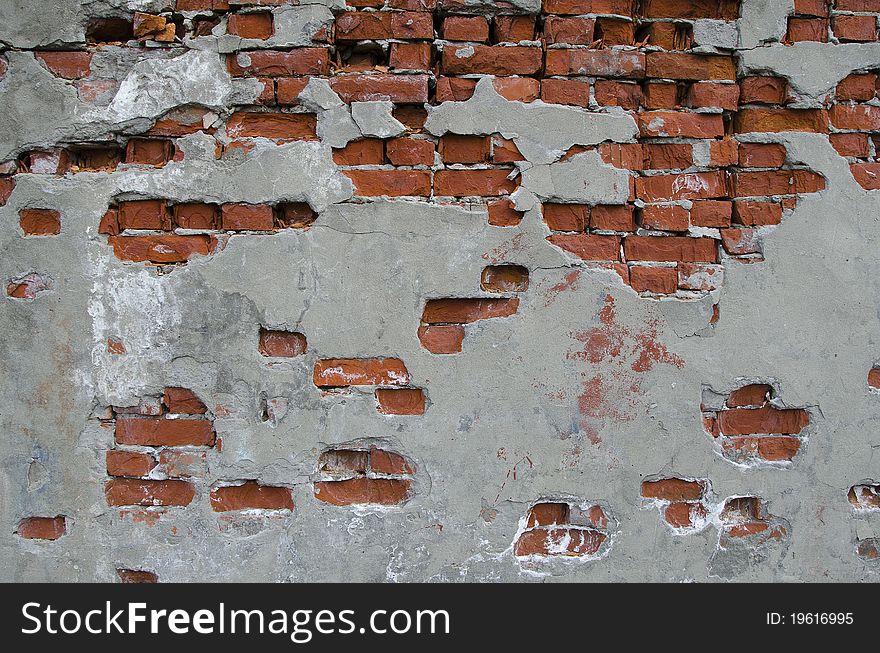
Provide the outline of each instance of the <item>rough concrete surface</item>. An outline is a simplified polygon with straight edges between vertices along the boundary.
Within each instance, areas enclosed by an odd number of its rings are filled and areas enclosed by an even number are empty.
[[[226,56],[315,45],[314,34],[334,23],[338,46],[343,1],[274,5],[274,35],[262,41],[226,34],[227,15],[259,3],[233,3],[210,33],[168,41],[86,46],[86,27],[94,17],[153,13],[190,22],[199,11],[174,10],[170,0],[57,0],[50,11],[37,0],[13,0],[0,23],[0,54],[7,67],[0,81],[0,161],[20,162],[29,152],[94,142],[123,144],[181,106],[203,109],[202,126],[174,139],[175,156],[158,166],[121,163],[113,169],[41,174],[33,162],[9,175],[15,184],[0,212],[0,271],[5,287],[33,275],[33,298],[3,295],[0,333],[1,581],[118,581],[118,570],[149,570],[161,581],[596,582],[649,581],[878,581],[880,567],[867,548],[880,537],[880,507],[875,490],[859,508],[849,488],[880,483],[880,395],[866,380],[880,360],[880,191],[863,187],[825,133],[775,130],[733,133],[740,143],[781,143],[787,165],[823,176],[824,189],[798,194],[779,225],[759,227],[763,255],[742,263],[720,250],[723,283],[701,292],[637,293],[611,264],[596,266],[550,241],[542,204],[645,206],[630,196],[631,169],[609,165],[593,146],[639,139],[638,112],[623,107],[511,101],[484,75],[468,100],[431,102],[421,138],[433,142],[445,135],[498,135],[513,142],[523,157],[509,166],[521,223],[511,226],[490,225],[485,199],[359,193],[333,152],[365,137],[389,139],[412,131],[387,97],[345,99],[316,73],[293,110],[316,115],[316,138],[227,136],[224,125],[234,112],[260,105],[258,77],[230,76]],[[880,69],[880,43],[782,43],[793,2],[743,0],[738,20],[694,20],[694,52],[737,57],[739,79],[753,75],[787,79],[793,110],[827,108],[838,84],[851,73]],[[179,477],[196,492],[185,506],[109,503],[107,450],[119,449],[119,421],[170,388],[188,388],[204,403],[218,442],[181,448],[200,461],[195,472],[177,475],[165,464],[140,476],[151,481]],[[307,204],[318,218],[306,228],[214,230],[210,252],[164,266],[118,258],[99,226],[109,206],[146,197],[171,203]],[[734,456],[706,424],[724,415],[728,394],[751,383],[772,387],[767,410],[800,409],[809,421],[791,461]],[[406,500],[335,505],[316,496],[322,453],[341,446],[361,452],[376,446],[410,460]],[[378,410],[374,384],[317,387],[316,365],[323,359],[399,358],[426,402],[423,415],[385,414]],[[514,314],[465,324],[461,353],[435,354],[419,341],[429,299],[517,297]],[[598,537],[598,546],[575,551],[565,539],[524,552],[532,505],[565,502],[574,513],[599,505],[602,522],[565,532]],[[34,50],[92,50],[91,74],[106,82],[96,95],[45,68]],[[211,491],[246,481],[290,490],[294,509],[251,504],[220,512]],[[678,527],[664,516],[670,503],[646,496],[643,481],[668,478],[701,481],[702,492]],[[763,536],[732,537],[724,501],[734,497],[759,498]],[[493,264],[528,268],[528,289],[493,295],[480,287],[482,270]],[[267,357],[258,348],[261,329],[303,333],[307,350],[297,356]],[[60,211],[59,235],[27,235],[20,211],[39,208]],[[55,539],[25,537],[23,519],[64,516],[64,534]],[[450,9],[493,17],[501,3],[466,1]],[[709,165],[707,141],[669,135],[671,142],[694,142],[694,166]],[[503,3],[507,13],[539,14],[536,0]],[[120,449],[159,456],[162,446]],[[712,227],[691,226],[687,236],[704,236]],[[435,152],[435,189],[442,152]]]

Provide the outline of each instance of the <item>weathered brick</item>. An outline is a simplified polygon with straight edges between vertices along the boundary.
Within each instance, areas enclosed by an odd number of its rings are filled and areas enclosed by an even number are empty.
[[[353,359],[321,359],[316,361],[313,376],[314,384],[318,387],[339,387],[365,385],[407,385],[410,381],[410,376],[405,366],[401,360],[394,358],[385,358]]]
[[[214,427],[208,419],[161,419],[130,417],[120,417],[116,422],[115,434],[116,442],[125,445],[154,446],[213,446],[215,438]]]

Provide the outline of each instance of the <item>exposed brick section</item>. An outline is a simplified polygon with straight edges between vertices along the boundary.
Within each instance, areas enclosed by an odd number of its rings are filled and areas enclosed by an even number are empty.
[[[425,396],[423,390],[415,388],[380,388],[375,391],[379,412],[388,415],[422,415],[425,411]]]
[[[21,520],[16,528],[16,532],[21,538],[55,541],[67,533],[67,521],[65,516],[57,516],[55,517],[29,517]]]
[[[105,483],[105,495],[108,505],[113,506],[177,507],[186,507],[192,502],[195,495],[195,488],[191,483],[180,480],[148,480],[128,478],[114,478]]]
[[[117,574],[121,583],[128,584],[154,584],[159,582],[158,575],[153,572],[143,570],[117,569]]]
[[[564,557],[590,559],[597,557],[609,548],[608,517],[601,506],[593,505],[585,508],[566,502],[545,501],[534,504],[529,510],[525,518],[525,526],[518,534],[513,546],[514,555],[520,559],[546,559],[556,557]]]
[[[39,236],[58,235],[61,231],[61,215],[57,210],[51,209],[23,209],[19,211],[19,223],[22,230],[26,236]]]
[[[880,484],[859,484],[851,487],[848,493],[848,499],[853,509],[859,512],[880,512]]]
[[[644,481],[641,486],[641,496],[658,507],[664,520],[672,529],[686,531],[700,528],[704,525],[709,512],[707,504],[708,482],[704,480],[692,480],[673,477]]]
[[[809,412],[803,408],[781,408],[774,386],[764,383],[752,383],[731,391],[719,404],[715,394],[704,388],[704,403],[702,410],[704,426],[720,448],[722,455],[733,462],[749,465],[764,463],[787,463],[792,461],[799,452],[811,420]]]
[[[293,357],[303,355],[307,350],[307,340],[305,335],[301,333],[279,330],[272,330],[261,328],[259,335],[259,351],[262,356],[271,357]]]
[[[255,481],[251,481],[242,484],[218,487],[211,490],[210,499],[212,511],[219,512],[250,510],[294,510],[294,504],[290,488],[262,485]]]
[[[337,506],[377,505],[386,506],[402,505],[409,499],[412,492],[416,467],[414,463],[398,453],[374,447],[360,449],[333,449],[326,451],[320,456],[314,483],[314,495],[318,500]]]
[[[320,388],[329,387],[341,387],[365,385],[407,385],[410,381],[410,375],[402,361],[395,358],[374,358],[370,359],[319,359],[315,364],[313,379],[315,386]]]

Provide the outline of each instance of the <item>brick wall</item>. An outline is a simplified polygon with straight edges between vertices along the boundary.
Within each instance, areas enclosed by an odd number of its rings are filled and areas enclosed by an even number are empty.
[[[880,57],[858,55],[878,40],[879,3],[868,0],[796,0],[782,32],[761,44],[778,52],[855,52],[827,94],[807,99],[796,77],[745,65],[739,39],[745,0],[545,0],[539,4],[437,0],[353,0],[330,8],[276,0],[175,0],[151,14],[120,7],[84,17],[82,39],[55,39],[0,51],[0,85],[18,83],[17,61],[26,56],[31,72],[94,121],[94,128],[12,147],[0,166],[0,206],[13,238],[34,257],[11,255],[5,298],[30,330],[42,301],[77,291],[123,295],[134,286],[149,288],[161,309],[140,316],[151,328],[106,335],[112,312],[94,302],[52,329],[100,334],[90,364],[111,371],[116,384],[90,383],[89,415],[67,440],[94,459],[87,478],[102,494],[88,509],[25,496],[15,508],[13,535],[24,546],[62,547],[98,513],[111,538],[170,524],[166,536],[253,538],[318,514],[324,523],[380,515],[402,532],[410,515],[428,533],[454,537],[472,560],[476,530],[493,527],[513,574],[602,565],[631,526],[657,509],[670,535],[708,538],[709,570],[797,546],[793,515],[776,514],[781,474],[810,473],[831,434],[817,385],[789,391],[798,372],[736,365],[737,348],[808,330],[802,310],[762,280],[780,276],[778,238],[832,193],[831,169],[856,207],[880,187]],[[171,102],[113,122],[136,79],[161,94],[147,67],[207,51],[228,91],[221,101]],[[874,565],[880,537],[865,528],[879,508],[877,479],[854,475],[819,508],[845,513],[857,534],[847,535],[849,564]],[[302,184],[335,189],[341,199],[324,205],[307,192],[249,194],[249,186],[272,175],[263,156],[306,157],[308,151],[333,171]],[[739,303],[768,301],[795,322],[731,317],[735,338],[701,352],[690,342],[720,334],[720,301],[732,276]],[[664,463],[643,463],[616,430],[670,420],[681,440]],[[377,226],[339,222],[340,211],[419,214],[400,243]],[[113,555],[111,581],[156,583],[161,562],[152,550],[142,561]],[[615,119],[632,131],[565,138],[539,162],[526,156],[575,124],[587,134],[598,117]],[[487,440],[469,439],[470,430],[501,405],[541,416],[492,423]],[[90,248],[81,276],[49,269],[74,241]],[[353,254],[327,252],[329,233],[381,238]],[[335,302],[340,316],[318,330],[303,323],[311,302]],[[878,368],[840,373],[876,402]],[[479,489],[453,517],[444,511],[459,478]],[[833,223],[797,252],[819,258],[836,235]],[[407,276],[405,247],[415,242],[431,273]],[[477,125],[488,111],[525,116],[519,127]],[[320,256],[334,261],[312,277],[289,262]],[[598,201],[583,199],[608,178],[623,190]],[[535,473],[544,440],[565,448]],[[143,333],[174,334],[167,357]],[[248,297],[215,322],[213,310],[232,296]],[[238,266],[219,281],[210,270],[234,255]],[[408,556],[400,565],[428,578],[427,563]],[[458,217],[460,231],[433,219],[433,210]],[[593,292],[589,303],[564,308],[574,292]],[[77,193],[98,197],[99,211],[83,210]],[[199,81],[197,69],[179,83],[189,94]],[[164,317],[184,303],[191,321]],[[283,306],[307,295],[299,317]],[[674,407],[657,409],[655,384]],[[681,463],[697,447],[705,465]],[[702,311],[683,327],[673,315]],[[45,381],[30,400],[46,404]],[[871,242],[865,234],[842,233],[840,238]],[[512,430],[517,446],[496,446]],[[28,460],[49,464],[38,446]],[[372,260],[394,260],[376,275]],[[545,377],[551,357],[561,378]],[[57,362],[62,372],[90,363]],[[562,120],[542,122],[547,106]]]

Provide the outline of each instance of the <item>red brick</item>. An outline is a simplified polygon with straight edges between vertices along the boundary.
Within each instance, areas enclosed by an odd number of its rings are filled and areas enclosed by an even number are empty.
[[[786,150],[785,146],[779,144],[765,143],[741,143],[739,149],[739,165],[742,167],[758,167],[777,168],[783,166],[786,161]]]
[[[236,112],[227,120],[226,129],[227,133],[231,138],[248,137],[260,137],[272,139],[317,139],[316,131],[317,123],[315,114],[307,113]]]
[[[129,506],[133,505],[148,506],[188,506],[192,501],[195,494],[195,488],[191,483],[180,480],[153,480],[126,478],[115,478],[105,482],[105,495],[108,505],[115,506]]]
[[[526,520],[526,527],[531,528],[542,526],[562,525],[569,523],[570,513],[570,507],[568,503],[546,502],[533,505],[529,510]]]
[[[724,124],[721,114],[671,112],[665,111],[653,111],[638,114],[640,132],[643,137],[674,137],[697,138],[703,139],[720,137],[724,135]]]
[[[452,354],[461,352],[462,343],[465,333],[463,327],[456,325],[431,325],[419,327],[418,334],[419,339],[423,347],[430,352],[436,354]]]
[[[415,465],[405,457],[395,452],[381,449],[371,445],[369,452],[369,458],[370,470],[375,474],[396,475],[415,474]]]
[[[652,52],[647,54],[646,63],[646,77],[682,80],[700,81],[707,80],[736,80],[736,67],[732,57],[721,55],[705,55],[659,52]]]
[[[16,531],[19,536],[26,539],[56,540],[66,534],[66,517],[62,516],[54,517],[29,517],[19,521]]]
[[[574,80],[552,79],[544,79],[541,83],[541,98],[545,103],[566,105],[588,107],[590,102],[590,86],[589,82]]]
[[[737,141],[732,138],[725,138],[720,141],[714,141],[710,143],[710,161],[712,166],[724,167],[737,165],[739,161],[738,145]]]
[[[638,84],[621,82],[610,80],[597,80],[595,84],[595,99],[598,104],[604,106],[619,106],[629,110],[637,110],[641,104],[642,100],[642,92],[641,88]]]
[[[321,359],[315,362],[313,380],[316,387],[341,387],[363,385],[407,385],[410,381],[410,376],[405,366],[401,360],[394,358],[372,358],[368,359]]]
[[[22,230],[26,236],[35,236],[58,235],[61,231],[61,214],[56,210],[50,209],[28,208],[19,210],[19,222]]]
[[[525,292],[529,285],[529,272],[526,267],[515,265],[494,265],[485,267],[482,272],[480,286],[483,291],[493,293],[502,293]]]
[[[517,43],[521,41],[530,41],[535,39],[535,26],[536,20],[535,16],[527,16],[495,16],[493,23],[493,41],[497,43],[502,42],[512,42]]]
[[[498,164],[508,163],[525,160],[518,148],[513,140],[509,140],[504,138],[499,135],[495,135],[491,137],[492,147],[492,162]]]
[[[329,52],[327,48],[306,47],[292,50],[288,52],[269,50],[256,50],[227,55],[227,64],[230,74],[235,77],[248,76],[282,77],[297,75],[326,75],[330,73]]]
[[[636,143],[621,144],[609,143],[604,143],[599,146],[598,150],[604,162],[615,167],[631,170],[642,170],[645,166],[645,153],[643,145]]]
[[[700,262],[713,263],[717,262],[717,241],[711,238],[700,237],[696,238],[681,236],[668,236],[664,237],[648,236],[630,236],[623,241],[625,258],[630,261],[689,262]]]
[[[485,17],[479,16],[448,16],[443,20],[442,29],[443,39],[451,41],[486,42],[489,38],[489,27],[488,22]]]
[[[353,505],[396,505],[404,503],[409,495],[411,481],[403,479],[378,479],[361,477],[337,481],[318,481],[314,483],[314,494],[316,498],[332,505],[342,506]]]
[[[272,330],[261,328],[259,336],[259,351],[262,356],[271,357],[293,357],[305,354],[307,350],[307,339],[303,333],[279,330]]]
[[[734,204],[734,214],[735,222],[742,225],[749,226],[777,225],[781,223],[783,210],[781,204],[777,202],[743,201],[736,201]]]
[[[772,396],[773,392],[772,386],[765,384],[748,384],[737,389],[730,393],[725,403],[728,408],[762,406],[766,404],[768,396]]]
[[[544,25],[544,35],[548,44],[590,45],[594,40],[595,19],[583,17],[564,18],[557,16],[547,16]]]
[[[11,178],[0,178],[0,206],[4,206],[6,202],[10,196],[15,186],[15,180]]]
[[[606,47],[618,45],[633,45],[635,40],[635,23],[628,19],[624,19],[607,17],[598,17],[596,21],[595,36],[601,38],[602,44]]]
[[[694,481],[676,478],[666,478],[653,481],[643,481],[641,485],[641,496],[647,498],[668,501],[695,501],[701,499],[705,489],[705,483],[701,481]]]
[[[185,414],[198,415],[207,413],[207,407],[192,390],[181,387],[165,387],[163,395],[163,402],[170,413],[179,414]]]
[[[589,224],[589,207],[585,205],[573,204],[561,204],[547,203],[542,206],[543,218],[549,228],[553,231],[583,232]]]
[[[352,75],[342,75],[331,78],[330,86],[340,97],[346,103],[357,101],[388,101],[399,103],[421,104],[428,101],[428,75],[358,74]]]
[[[439,151],[442,160],[446,163],[465,163],[470,164],[488,162],[490,151],[490,139],[486,136],[447,134],[440,138]]]
[[[431,171],[417,170],[350,170],[343,173],[352,180],[355,187],[355,194],[362,196],[431,196]]]
[[[421,389],[403,388],[378,388],[375,393],[380,413],[390,415],[422,415],[425,411],[425,398],[424,393]]]
[[[629,232],[635,230],[635,220],[634,207],[631,205],[597,205],[592,208],[591,212],[590,223],[592,228],[598,230],[620,231]]]
[[[464,78],[446,77],[437,77],[435,93],[435,102],[440,103],[450,101],[461,102],[466,101],[472,97],[476,86],[477,80]]]
[[[125,156],[125,163],[130,164],[142,164],[158,166],[162,166],[172,159],[174,152],[172,141],[160,139],[131,138],[126,145]]]
[[[829,0],[794,0],[794,4],[795,14],[800,15],[820,17],[829,17]]]
[[[788,30],[785,39],[786,42],[799,42],[803,41],[826,42],[828,41],[829,20],[821,18],[795,17],[790,17],[788,23]]]
[[[387,154],[390,164],[398,166],[433,165],[434,161],[434,144],[432,141],[408,138],[398,138],[387,141]]]
[[[90,65],[93,54],[91,52],[75,51],[47,51],[45,52],[36,52],[35,56],[42,61],[53,75],[67,79],[77,79],[90,76]]]
[[[514,546],[514,556],[533,556],[587,556],[596,554],[608,536],[596,530],[576,528],[571,528],[538,528],[525,531],[519,538]]]
[[[506,195],[511,193],[517,188],[517,182],[507,179],[511,171],[506,169],[460,170],[452,170],[448,169],[439,171],[434,175],[434,185],[435,195],[457,197],[480,196],[488,197]]]
[[[856,181],[866,190],[880,190],[880,163],[859,163],[850,165],[850,169]]]
[[[880,130],[880,107],[865,104],[849,105],[836,104],[832,108],[830,112],[831,123],[835,128],[845,130],[870,131]]]
[[[397,70],[430,70],[432,59],[432,48],[431,44],[425,43],[392,43],[390,49],[389,64],[392,69]]]
[[[778,409],[773,406],[755,409],[736,408],[719,412],[717,418],[721,433],[727,436],[762,434],[797,435],[810,423],[809,415],[804,409]]]
[[[153,584],[158,583],[158,576],[153,572],[139,570],[117,569],[117,574],[121,583],[128,584]]]
[[[693,164],[693,148],[692,144],[666,143],[647,143],[643,146],[644,160],[643,165],[645,169],[657,169],[661,170],[690,168]]]
[[[310,77],[286,77],[277,79],[277,100],[278,104],[287,106],[297,104],[301,93],[309,83]]]
[[[143,453],[118,450],[108,450],[106,453],[106,468],[108,476],[121,477],[140,477],[148,475],[157,463],[153,456]]]
[[[799,451],[801,442],[797,437],[771,437],[734,437],[722,445],[726,450],[750,457],[758,457],[771,462],[791,461]]]
[[[837,134],[831,134],[829,137],[830,142],[839,155],[846,157],[854,157],[865,158],[870,155],[869,139],[867,134],[853,133],[841,133]]]
[[[707,200],[701,200],[693,203],[691,210],[691,223],[695,226],[714,228],[725,228],[730,226],[733,206],[731,202],[727,201]]]
[[[122,230],[129,229],[139,229],[166,230],[170,228],[170,220],[165,200],[133,200],[120,202],[118,212],[119,225]]]
[[[649,82],[645,83],[644,102],[646,107],[650,109],[675,109],[679,104],[679,86],[674,83]]]
[[[620,260],[620,237],[590,234],[556,234],[546,238],[550,243],[585,260],[616,261]]]
[[[506,227],[517,226],[521,221],[523,213],[515,209],[513,203],[507,199],[492,201],[488,203],[488,223],[493,226]]]
[[[678,285],[678,273],[676,268],[653,267],[641,266],[631,266],[629,270],[630,284],[636,292],[645,292],[659,294],[672,294],[676,292]]]
[[[551,49],[547,51],[546,62],[546,75],[580,75],[604,77],[615,77],[639,79],[645,77],[645,55],[637,52],[618,50]]]
[[[838,85],[836,89],[836,96],[838,100],[843,100],[868,101],[874,98],[877,92],[878,78],[877,74],[873,73],[865,73],[861,74],[852,74],[843,79]]]
[[[248,13],[237,13],[229,15],[227,29],[227,33],[247,39],[255,39],[264,40],[270,38],[274,32],[273,18],[271,12],[252,12]]]
[[[728,254],[738,256],[752,254],[761,254],[761,249],[760,242],[754,229],[746,228],[741,228],[737,229],[721,229],[722,244],[725,250]]]
[[[441,60],[441,69],[444,74],[458,75],[478,73],[504,76],[513,75],[534,75],[541,71],[543,58],[541,48],[530,46],[448,46],[444,48]]]
[[[736,197],[745,197],[768,196],[818,192],[825,188],[825,182],[822,176],[810,171],[800,170],[781,170],[777,171],[751,172],[738,172],[731,175],[732,186]]]
[[[696,108],[715,107],[733,111],[737,111],[739,103],[740,87],[736,84],[725,84],[714,82],[699,82],[691,85],[689,96],[689,106]]]
[[[709,172],[673,174],[636,178],[636,196],[646,202],[667,202],[681,200],[710,199],[725,197],[729,195],[727,174],[723,171],[713,171]]]
[[[272,206],[265,204],[254,205],[250,204],[230,203],[221,205],[221,216],[222,228],[226,230],[247,231],[271,231],[274,226],[274,216]]]
[[[240,485],[219,487],[211,490],[210,497],[211,508],[215,512],[221,512],[260,509],[258,510],[294,510],[294,504],[291,489],[284,487],[262,485],[254,481],[249,481]]]
[[[642,5],[641,13],[644,17],[653,18],[672,18],[695,19],[703,18],[723,20],[736,20],[739,16],[739,10],[740,0],[645,0]]]
[[[421,320],[424,324],[467,324],[486,319],[508,317],[516,314],[519,304],[519,298],[495,299],[465,298],[450,298],[448,299],[431,299],[426,302]]]
[[[216,249],[217,241],[215,237],[206,235],[184,235],[166,234],[164,235],[125,236],[109,236],[108,243],[113,247],[115,256],[121,260],[136,262],[149,262],[157,264],[181,263],[187,260],[193,255],[208,255]]]
[[[336,164],[342,166],[379,165],[385,163],[385,147],[383,139],[375,139],[367,138],[350,142],[344,148],[333,149],[333,159]]]
[[[835,9],[839,11],[866,12],[880,12],[880,0],[836,0]]]
[[[494,89],[502,97],[510,101],[516,101],[528,103],[534,101],[539,97],[541,88],[541,82],[536,79],[525,77],[496,77],[492,80]],[[464,81],[475,81],[473,80],[461,80]]]
[[[675,528],[692,528],[698,520],[705,519],[707,512],[704,505],[697,502],[676,502],[668,505],[664,511],[664,518],[666,522]]]
[[[687,231],[689,227],[689,213],[687,209],[677,205],[646,205],[641,212],[641,225],[643,228],[669,231]]]
[[[741,93],[740,104],[785,104],[788,94],[788,82],[784,78],[765,76],[744,77],[740,82]]]
[[[434,38],[433,16],[430,13],[418,11],[413,12],[405,11],[392,13],[391,26],[392,37],[396,39],[425,39],[430,40]]]
[[[868,42],[877,40],[877,15],[867,16],[837,15],[832,19],[832,27],[835,37],[842,41]]]
[[[346,12],[336,16],[335,29],[335,41],[383,40],[392,38],[392,12]]]
[[[219,208],[217,205],[202,203],[182,203],[173,205],[174,226],[185,229],[202,229],[213,230],[219,228]]]
[[[125,445],[154,446],[214,446],[215,435],[212,423],[205,419],[156,419],[132,417],[119,417],[116,422],[115,435],[117,443]]]

